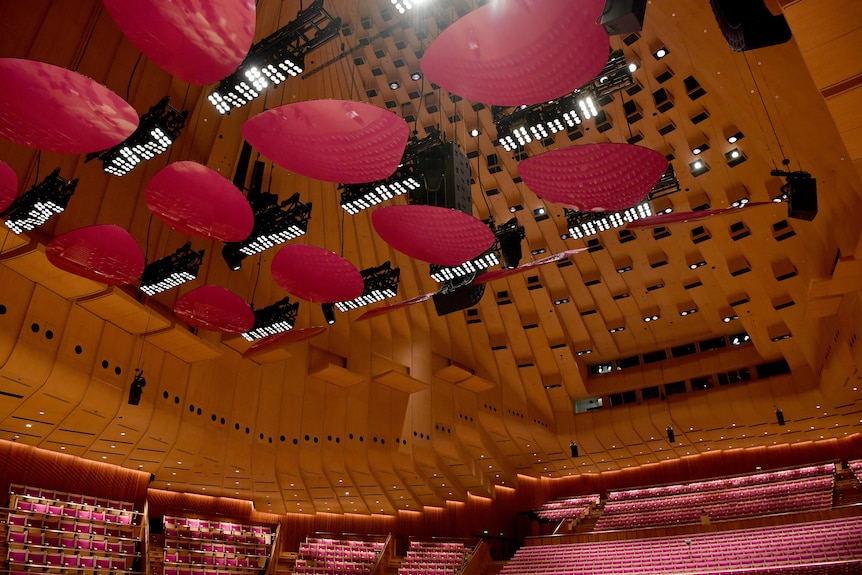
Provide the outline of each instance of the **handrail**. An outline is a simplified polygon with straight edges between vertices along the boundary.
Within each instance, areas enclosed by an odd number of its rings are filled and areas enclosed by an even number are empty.
[[[392,536],[391,531],[386,537],[384,541],[383,549],[378,557],[373,564],[370,572],[371,575],[375,575],[377,571],[379,565],[384,556],[390,548],[390,544],[392,540]]]

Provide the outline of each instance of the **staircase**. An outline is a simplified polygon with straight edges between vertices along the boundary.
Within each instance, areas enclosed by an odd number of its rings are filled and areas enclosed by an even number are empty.
[[[276,564],[275,573],[277,575],[292,575],[295,571],[296,560],[299,555],[295,552],[280,552],[278,555],[278,559]]]
[[[151,535],[148,543],[147,572],[150,575],[163,575],[164,571],[164,537],[160,535]]]
[[[600,505],[592,509],[588,515],[579,522],[573,531],[573,533],[592,533],[596,524],[604,511],[603,504]]]
[[[833,494],[833,508],[854,505],[862,503],[862,486],[859,481],[851,470],[838,470],[836,474],[835,484]]]
[[[498,575],[508,562],[506,561],[495,561],[488,563],[483,575]]]

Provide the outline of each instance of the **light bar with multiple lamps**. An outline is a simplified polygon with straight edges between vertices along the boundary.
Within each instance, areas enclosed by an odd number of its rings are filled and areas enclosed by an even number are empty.
[[[614,228],[618,228],[640,219],[652,216],[653,212],[649,201],[644,201],[628,209],[619,211],[595,213],[566,210],[566,215],[569,231],[569,236],[574,239],[579,239],[596,235],[600,232]],[[670,208],[662,213],[669,213]]]
[[[141,291],[149,296],[177,287],[187,282],[195,280],[204,254],[204,250],[196,251],[191,250],[191,242],[187,242],[172,254],[162,258],[146,266],[141,277]]]
[[[255,321],[251,330],[241,334],[246,340],[252,341],[287,331],[291,330],[294,327],[297,315],[299,303],[291,303],[288,296],[268,306],[254,311]]]
[[[632,84],[632,71],[621,49],[612,52],[605,67],[599,75],[588,84],[560,98],[544,103],[517,107],[513,109],[493,107],[492,111],[500,145],[507,151],[514,151],[533,141],[540,141],[556,133],[576,127],[584,121],[596,117],[600,111],[600,101],[611,94]]]
[[[78,179],[68,180],[60,176],[60,168],[57,168],[44,179],[22,195],[16,198],[1,216],[7,228],[16,234],[32,230],[46,223],[53,215],[62,213],[66,208],[70,199],[73,194],[78,183]]]
[[[501,263],[501,256],[505,268],[516,268],[522,256],[521,242],[525,236],[525,228],[518,224],[517,218],[514,217],[497,227],[491,219],[489,224],[495,236],[495,242],[490,248],[475,258],[456,266],[442,266],[431,263],[430,270],[431,276],[436,282],[441,283],[476,274]]]
[[[309,6],[298,13],[297,18],[251,47],[247,56],[234,73],[222,80],[208,96],[209,100],[220,114],[229,114],[232,108],[240,108],[255,99],[271,85],[276,86],[290,77],[295,77],[303,73],[305,54],[340,35],[341,19],[330,16],[323,7],[323,0],[314,0]]]
[[[352,310],[396,296],[400,277],[400,268],[391,268],[391,262],[387,261],[379,266],[365,269],[360,271],[364,285],[363,293],[358,297],[348,301],[335,302],[335,306],[342,312]]]
[[[253,231],[247,239],[240,242],[225,243],[222,254],[233,271],[240,269],[242,260],[246,257],[254,255],[298,237],[306,233],[311,212],[312,204],[300,202],[298,193],[278,204],[276,195],[268,193],[259,195],[255,203],[259,206],[255,210]]]
[[[122,177],[141,163],[165,152],[179,136],[184,125],[188,112],[187,110],[179,111],[169,105],[170,98],[166,96],[141,117],[139,124],[134,133],[123,142],[107,150],[89,154],[85,158],[85,163],[98,158],[102,163],[104,173]]]
[[[475,258],[456,266],[449,267],[432,264],[430,266],[430,275],[436,282],[440,283],[477,273],[485,270],[500,263],[500,259],[498,253],[498,246],[496,242],[493,246]]]

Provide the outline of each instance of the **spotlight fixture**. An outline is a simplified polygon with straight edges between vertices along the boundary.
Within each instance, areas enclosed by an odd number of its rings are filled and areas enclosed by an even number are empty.
[[[78,179],[68,180],[60,176],[60,167],[56,169],[29,190],[16,198],[0,216],[4,219],[6,227],[16,234],[32,230],[46,223],[53,215],[62,213],[66,209],[78,183]]]
[[[394,90],[399,88],[400,87],[400,83],[397,81],[390,81],[388,85],[390,89]]]
[[[430,266],[430,275],[436,282],[441,283],[458,278],[468,276],[487,269],[500,263],[496,241],[490,248],[475,258],[456,266],[449,267],[432,264]]]
[[[269,193],[260,193],[254,197],[254,226],[251,235],[241,242],[225,243],[222,253],[225,260],[233,271],[240,269],[242,260],[246,257],[254,255],[298,237],[306,233],[311,212],[312,204],[300,202],[298,193],[278,204],[277,195]]]
[[[732,346],[739,346],[750,342],[751,340],[750,336],[746,332],[729,336],[729,341]]]
[[[477,128],[472,128],[469,133],[471,137],[478,137],[481,133],[481,131]]]
[[[608,329],[608,333],[613,334],[619,332],[625,331],[625,326],[618,326],[620,327],[616,327]]]
[[[576,352],[576,356],[579,356],[588,355],[592,353],[592,350],[590,349],[586,349],[584,350],[580,350]]]
[[[393,6],[400,14],[404,14],[407,11],[413,9],[414,5],[419,3],[423,0],[390,0]]]
[[[688,164],[691,174],[695,177],[699,176],[709,171],[710,168],[706,162],[700,159],[698,159]]]
[[[628,64],[628,69],[630,73],[634,73],[635,72],[639,69],[639,64],[635,61],[633,61]]]
[[[417,192],[423,188],[425,180],[423,163],[426,156],[443,144],[438,131],[435,130],[422,139],[412,139],[405,149],[401,162],[393,175],[383,180],[369,183],[341,185],[341,207],[347,212],[352,215],[400,195]]]
[[[612,212],[580,212],[572,210],[566,210],[566,215],[570,237],[574,239],[580,239],[596,235],[600,232],[621,227],[636,220],[652,216],[653,212],[649,202],[645,201],[625,210]]]
[[[246,340],[251,341],[290,330],[294,326],[297,314],[299,303],[290,303],[289,297],[286,297],[268,306],[254,311],[255,320],[251,330],[241,334]]]
[[[122,177],[141,163],[165,152],[179,136],[184,125],[189,110],[178,110],[169,105],[170,97],[166,95],[146,113],[141,118],[137,128],[126,140],[106,150],[88,154],[85,158],[85,163],[98,158],[102,163],[104,173]]]
[[[195,280],[204,254],[204,250],[196,251],[191,251],[191,242],[187,242],[172,254],[162,258],[146,266],[141,277],[141,291],[149,296],[174,288],[187,282]]]
[[[379,266],[365,269],[360,271],[364,285],[363,293],[358,297],[352,300],[334,303],[336,307],[343,312],[355,309],[393,297],[397,294],[400,272],[400,268],[391,268],[391,262],[387,261]]]
[[[730,134],[726,137],[726,141],[730,144],[735,144],[738,140],[743,138],[744,136],[742,132],[738,131],[731,134]]]
[[[410,78],[415,81],[421,80],[422,76],[421,72],[414,72],[410,74]]]
[[[699,155],[703,152],[709,149],[709,144],[705,142],[701,144],[693,147],[691,152],[695,155]]]
[[[679,311],[679,315],[683,317],[694,314],[698,312],[698,310],[695,306],[691,308],[687,308]]]
[[[146,386],[146,381],[144,377],[144,373],[142,369],[135,369],[135,374],[129,390],[128,404],[136,406],[139,405],[142,395],[143,388]]]
[[[507,151],[514,151],[535,140],[540,141],[561,131],[574,129],[584,121],[599,116],[600,111],[599,100],[632,84],[631,72],[622,50],[612,52],[605,67],[599,75],[588,84],[560,98],[546,103],[509,108],[491,107],[499,138],[499,144]]]
[[[668,425],[666,429],[667,436],[670,443],[674,443],[675,441],[675,432],[672,426]]]
[[[653,57],[657,60],[661,60],[669,54],[669,50],[666,46],[662,45],[652,52]]]
[[[320,305],[325,320],[328,325],[333,325],[336,321],[333,303],[324,303]]]
[[[303,72],[305,54],[339,36],[341,27],[341,19],[330,16],[323,7],[324,0],[314,0],[309,6],[298,13],[297,18],[251,47],[245,59],[234,73],[222,80],[207,97],[220,114],[228,114],[232,108],[240,108],[260,95],[271,83],[276,86],[288,78],[297,76]]]
[[[661,318],[658,314],[654,314],[650,316],[646,316],[642,318],[645,323],[648,323],[656,321]]]
[[[738,315],[734,314],[729,314],[727,315],[722,317],[722,322],[727,323],[732,322],[730,321],[739,320]]]
[[[728,167],[734,167],[746,161],[747,157],[737,148],[733,148],[733,149],[724,154],[727,161]]]

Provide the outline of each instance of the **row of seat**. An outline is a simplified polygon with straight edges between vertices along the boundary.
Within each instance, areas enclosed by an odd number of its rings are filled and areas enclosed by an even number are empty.
[[[181,540],[198,541],[202,544],[221,541],[228,543],[255,545],[269,545],[272,541],[272,533],[255,533],[247,532],[243,533],[204,531],[193,530],[188,528],[166,528],[164,531],[166,538]]]
[[[772,483],[781,481],[828,475],[834,475],[835,467],[833,463],[824,464],[769,472],[756,473],[735,477],[653,487],[613,491],[608,494],[608,500],[613,501],[680,494],[741,487],[751,485]]]
[[[462,543],[446,542],[412,542],[398,571],[398,575],[449,575],[460,572],[463,568],[469,551]]]
[[[133,567],[134,557],[114,557],[91,555],[82,555],[75,553],[65,553],[57,551],[48,551],[36,549],[19,549],[9,548],[7,555],[7,561],[11,570],[19,569],[29,571],[49,570],[53,572],[75,570],[86,571],[107,570],[115,573],[129,570]]]
[[[236,533],[271,534],[273,530],[269,527],[261,525],[248,525],[218,520],[211,520],[195,518],[164,516],[163,521],[165,528],[187,528],[193,531],[205,531],[221,533]]]
[[[227,572],[233,574],[251,572],[263,567],[271,553],[273,540],[272,528],[263,525],[243,524],[226,521],[172,516],[163,516],[164,540],[163,571],[165,575],[184,575],[187,570],[190,575],[200,575],[199,571]]]
[[[80,537],[75,534],[61,534],[57,532],[44,531],[37,529],[22,529],[10,526],[7,532],[7,544],[9,548],[38,547],[44,549],[59,549],[78,552],[87,551],[100,555],[109,554],[121,554],[134,555],[137,551],[137,542],[131,539],[108,539],[100,537],[92,537],[88,536]]]
[[[591,494],[591,495],[572,497],[550,501],[543,504],[541,508],[535,512],[536,516],[543,520],[556,521],[568,520],[580,518],[586,516],[592,508],[598,505],[600,501],[600,494]]]
[[[173,566],[188,565],[192,566],[196,565],[205,567],[209,566],[228,570],[235,569],[245,569],[262,567],[266,560],[266,556],[251,556],[232,554],[198,553],[185,551],[183,552],[166,550],[164,554],[164,562]]]
[[[299,546],[299,554],[295,567],[295,572],[299,575],[327,575],[332,574],[369,575],[384,550],[384,543],[379,542],[356,540],[345,540],[322,538],[308,538]]]
[[[555,575],[561,573],[577,573],[585,575],[638,575],[685,573],[692,575],[707,573],[771,572],[814,563],[857,565],[855,572],[862,572],[857,566],[862,566],[862,516],[807,523],[691,535],[522,547],[501,571],[501,575]]]
[[[84,507],[73,504],[48,503],[43,500],[37,500],[24,496],[13,496],[10,501],[9,508],[23,513],[66,518],[74,520],[122,525],[134,525],[134,512],[119,510],[106,510],[99,508]]]
[[[237,575],[244,572],[249,574],[259,572],[257,567],[239,571],[235,569],[219,568],[212,566],[195,566],[173,565],[164,565],[164,575]]]
[[[134,503],[130,502],[71,493],[44,488],[11,484],[9,491],[10,495],[22,495],[34,498],[39,498],[48,501],[79,504],[80,505],[108,510],[135,512],[135,508]]]
[[[43,516],[39,515],[14,513],[10,512],[8,516],[8,525],[17,527],[40,530],[46,532],[53,531],[63,534],[75,534],[79,536],[89,536],[97,538],[135,539],[133,526],[87,522],[83,520],[65,519],[53,516]]]
[[[267,555],[267,544],[255,542],[254,543],[229,541],[219,541],[172,537],[165,536],[164,547],[168,549],[186,550],[190,551],[210,553],[217,553],[238,554],[260,556]]]

